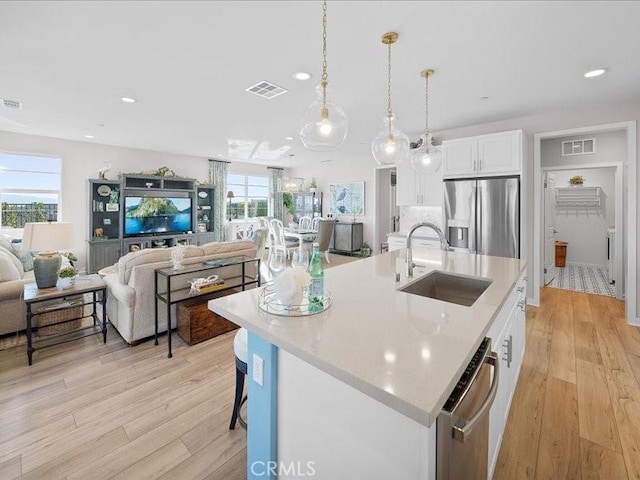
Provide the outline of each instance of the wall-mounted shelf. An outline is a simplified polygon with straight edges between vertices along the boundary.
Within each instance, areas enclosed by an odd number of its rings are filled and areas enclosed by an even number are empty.
[[[562,187],[556,188],[556,206],[586,206],[599,207],[601,204],[602,191],[601,187],[590,187],[579,186],[575,187]]]

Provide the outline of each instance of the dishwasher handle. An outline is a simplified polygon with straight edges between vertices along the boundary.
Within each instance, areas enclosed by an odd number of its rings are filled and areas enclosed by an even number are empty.
[[[465,437],[471,434],[476,426],[492,405],[495,399],[497,392],[499,380],[499,362],[496,352],[492,352],[485,357],[485,362],[492,365],[494,372],[491,387],[485,400],[473,417],[466,421],[463,426],[453,425],[453,438],[459,442],[464,443]]]

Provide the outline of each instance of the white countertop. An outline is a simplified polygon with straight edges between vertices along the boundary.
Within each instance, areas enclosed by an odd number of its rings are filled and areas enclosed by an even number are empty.
[[[414,248],[414,261],[420,265],[414,269],[414,280],[433,270],[442,270],[492,279],[492,284],[470,308],[396,291],[398,287],[408,283],[404,270],[404,249],[364,259],[325,270],[325,288],[331,292],[332,304],[324,313],[305,317],[283,317],[264,313],[258,306],[258,289],[209,301],[210,309],[325,372],[422,424],[428,426],[433,423],[449,395],[526,265],[524,260],[446,252],[430,249]],[[397,271],[401,274],[400,283],[395,281]]]

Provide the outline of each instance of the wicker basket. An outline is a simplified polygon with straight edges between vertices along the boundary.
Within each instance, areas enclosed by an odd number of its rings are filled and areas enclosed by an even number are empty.
[[[38,336],[45,336],[62,333],[75,330],[81,327],[82,319],[84,308],[84,299],[83,294],[71,297],[67,297],[64,301],[56,300],[38,303],[37,308],[34,313],[36,313],[36,325],[37,329],[35,333]],[[63,309],[52,309],[54,306],[64,302],[68,302],[75,306],[67,307]],[[76,319],[76,320],[60,323],[71,319]]]

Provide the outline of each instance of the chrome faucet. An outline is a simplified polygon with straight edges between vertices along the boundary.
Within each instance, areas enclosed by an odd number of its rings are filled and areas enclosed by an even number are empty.
[[[412,252],[411,241],[414,232],[421,227],[428,227],[435,231],[439,238],[442,251],[450,251],[451,249],[445,235],[439,227],[433,223],[429,222],[422,222],[412,226],[407,236],[406,251],[407,277],[413,277],[413,269],[415,265],[412,258]]]

